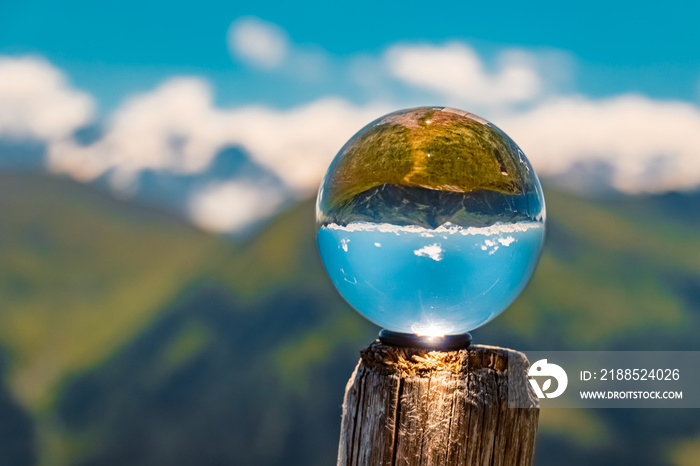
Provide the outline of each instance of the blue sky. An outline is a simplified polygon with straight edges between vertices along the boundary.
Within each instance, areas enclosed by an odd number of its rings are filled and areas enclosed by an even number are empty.
[[[0,19],[0,159],[15,160],[30,147],[42,149],[33,155],[46,171],[108,186],[122,196],[167,198],[195,223],[213,231],[238,231],[274,214],[294,200],[312,196],[333,156],[352,134],[376,117],[399,108],[422,105],[448,105],[477,113],[501,127],[521,146],[541,176],[577,192],[617,191],[632,194],[698,189],[700,185],[700,44],[700,3],[589,2],[579,5],[569,2],[495,2],[441,4],[426,2],[267,2],[261,4],[205,1],[123,2],[67,1],[28,1],[5,4]],[[221,154],[246,154],[245,169],[223,175],[211,172],[218,166],[232,166],[239,162],[221,162]]]
[[[0,54],[41,54],[66,72],[74,84],[96,95],[101,111],[109,111],[130,93],[149,89],[173,74],[193,74],[207,77],[216,87],[218,101],[224,104],[259,101],[286,107],[312,95],[295,88],[296,99],[285,92],[273,93],[269,89],[280,84],[264,74],[257,73],[231,58],[224,39],[230,23],[241,16],[253,15],[283,27],[295,43],[318,46],[339,59],[358,53],[376,53],[398,41],[439,43],[456,39],[465,41],[487,55],[498,48],[515,46],[535,51],[549,50],[569,54],[576,68],[575,89],[593,97],[633,91],[658,98],[698,101],[700,68],[700,33],[696,23],[700,15],[700,5],[696,2],[624,2],[597,1],[581,2],[454,2],[436,7],[424,2],[386,2],[356,1],[351,4],[334,2],[258,2],[186,1],[152,2],[128,0],[116,2],[74,1],[27,1],[5,4],[0,19]]]

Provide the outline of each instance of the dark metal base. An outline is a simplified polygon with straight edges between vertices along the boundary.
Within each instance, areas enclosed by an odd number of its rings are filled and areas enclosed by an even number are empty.
[[[419,336],[414,334],[400,333],[382,329],[379,334],[379,340],[386,345],[414,348],[421,348],[434,350],[449,351],[468,348],[472,341],[472,336],[468,333],[457,335],[450,335],[433,337],[423,336]]]

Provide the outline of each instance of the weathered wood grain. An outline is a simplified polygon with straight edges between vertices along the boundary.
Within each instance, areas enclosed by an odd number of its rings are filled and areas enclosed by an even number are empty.
[[[528,362],[523,354],[502,348],[475,345],[467,349],[445,352],[389,346],[377,341],[361,352],[361,358],[346,388],[337,466],[528,466],[532,464],[539,411],[539,404],[527,381]],[[509,393],[511,402],[515,399],[521,408],[509,408]]]

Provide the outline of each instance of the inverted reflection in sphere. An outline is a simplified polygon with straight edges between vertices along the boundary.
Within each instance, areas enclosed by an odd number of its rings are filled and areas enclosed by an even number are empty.
[[[366,318],[388,330],[423,335],[448,335],[465,333],[488,322],[508,307],[523,289],[533,272],[543,243],[545,214],[544,198],[537,176],[520,148],[501,130],[479,117],[456,109],[440,107],[426,107],[398,111],[375,120],[350,139],[334,159],[322,183],[317,200],[317,240],[322,260],[333,282],[344,298]]]

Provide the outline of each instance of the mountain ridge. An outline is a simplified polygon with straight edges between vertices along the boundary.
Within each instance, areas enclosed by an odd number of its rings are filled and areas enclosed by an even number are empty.
[[[541,213],[541,204],[535,191],[515,195],[489,190],[475,190],[468,192],[456,192],[392,184],[382,184],[356,195],[350,200],[333,207],[327,212],[322,212],[322,224],[334,223],[343,226],[355,221],[361,221],[399,225],[416,225],[432,229],[448,223],[465,227],[475,226],[480,227],[492,225],[499,222],[508,223],[523,221],[537,221]]]

